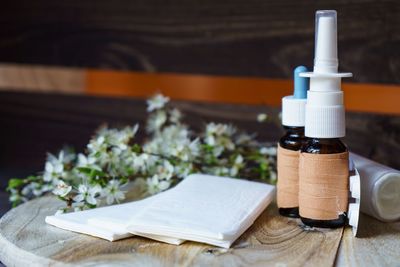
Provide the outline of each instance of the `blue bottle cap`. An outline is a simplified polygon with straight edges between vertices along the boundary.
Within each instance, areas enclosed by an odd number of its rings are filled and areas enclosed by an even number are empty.
[[[304,66],[299,66],[294,69],[294,92],[293,94],[295,99],[306,99],[307,97],[307,91],[309,87],[309,78],[305,77],[300,77],[299,74],[303,72],[307,72],[309,70]]]

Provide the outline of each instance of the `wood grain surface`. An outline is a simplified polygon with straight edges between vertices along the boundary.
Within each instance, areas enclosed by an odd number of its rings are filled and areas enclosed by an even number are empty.
[[[75,94],[84,92],[86,77],[84,69],[55,67],[34,65],[10,64],[0,64],[0,91],[5,88],[12,89],[18,89],[26,91],[45,92],[54,92]]]
[[[353,71],[355,82],[384,83],[400,83],[400,55],[400,2],[395,0],[372,1],[368,0],[285,1],[241,0],[218,1],[208,0],[199,1],[127,0],[110,1],[104,0],[81,1],[77,0],[61,1],[37,0],[33,1],[10,1],[3,5],[0,11],[0,61],[37,64],[160,72],[255,76],[275,78],[291,78],[293,67],[302,64],[312,67],[314,39],[314,17],[316,9],[336,9],[338,13],[338,32],[340,68],[344,71]]]
[[[116,71],[92,69],[16,64],[0,64],[0,90],[5,90],[62,93],[69,94],[83,94],[117,97],[140,97],[145,98],[160,92],[176,100],[189,100],[222,103],[251,104],[262,104],[280,107],[282,97],[293,94],[293,79],[276,79],[189,74],[167,73],[152,73],[128,71]],[[366,112],[400,115],[400,107],[398,103],[400,96],[400,85],[353,83],[344,82],[342,86],[344,93],[345,107],[347,111]]]
[[[359,232],[360,238],[354,238],[350,228],[345,229],[338,253],[336,264],[338,266],[400,266],[400,222],[388,223],[381,222],[367,215],[361,213],[360,216]]]
[[[293,94],[293,79],[275,79],[202,75],[167,73],[151,73],[95,70],[91,69],[86,71],[86,82],[85,93],[93,95],[114,96],[148,97],[158,92],[165,94],[174,99],[226,103],[267,105],[281,107],[282,97]],[[355,83],[343,81],[342,86],[346,111],[367,112],[400,115],[400,107],[398,103],[400,99],[400,86],[394,85]]]
[[[189,242],[179,246],[170,245],[137,237],[130,238],[115,242],[106,241],[98,238],[82,235],[67,231],[45,224],[44,219],[46,215],[53,214],[62,203],[52,197],[43,197],[24,204],[6,214],[0,221],[0,259],[6,266],[42,266],[47,265],[62,266],[66,264],[85,266],[113,265],[122,266],[230,266],[333,266],[342,234],[342,229],[330,230],[307,230],[299,226],[299,221],[279,216],[275,204],[271,205],[257,220],[233,245],[231,249],[224,249],[199,243]]]

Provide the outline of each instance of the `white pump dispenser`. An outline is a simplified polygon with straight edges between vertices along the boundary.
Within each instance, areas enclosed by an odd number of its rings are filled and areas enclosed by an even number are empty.
[[[341,77],[351,77],[353,73],[338,73],[337,40],[337,19],[335,10],[318,10],[316,14],[315,43],[315,55],[313,72],[300,73],[301,77],[310,77],[310,90],[308,91],[306,108],[305,123],[305,136],[316,138],[339,138],[345,136],[345,113],[343,103],[343,93],[341,90]]]

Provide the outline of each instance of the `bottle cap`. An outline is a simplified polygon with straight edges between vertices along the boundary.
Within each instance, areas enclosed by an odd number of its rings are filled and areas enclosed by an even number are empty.
[[[316,12],[315,47],[314,67],[313,72],[301,73],[300,77],[310,77],[310,88],[307,98],[305,125],[305,136],[316,138],[339,138],[345,136],[345,113],[343,103],[343,93],[341,90],[341,77],[351,77],[352,73],[338,73],[337,42],[337,22],[335,10],[321,10]]]
[[[299,127],[304,127],[305,123],[305,108],[307,97],[307,92],[309,85],[309,78],[300,77],[299,74],[307,71],[307,68],[303,66],[297,66],[294,71],[294,91],[293,95],[287,96],[282,98],[282,125],[286,126]]]

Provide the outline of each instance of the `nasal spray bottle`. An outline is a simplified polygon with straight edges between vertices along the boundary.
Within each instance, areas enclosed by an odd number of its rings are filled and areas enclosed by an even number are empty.
[[[348,204],[348,191],[349,175],[348,150],[346,146],[340,139],[345,136],[345,113],[343,103],[343,93],[341,89],[341,77],[351,77],[352,73],[338,73],[337,42],[337,24],[336,11],[332,10],[316,11],[315,54],[313,72],[301,73],[300,77],[310,77],[310,87],[307,98],[305,121],[305,135],[308,139],[301,150],[299,166],[299,211],[302,222],[309,226],[331,228],[345,226]]]
[[[300,77],[299,74],[308,70],[303,66],[298,66],[294,71],[294,94],[282,98],[282,124],[286,132],[284,136],[279,140],[278,151],[278,158],[277,165],[278,173],[277,196],[277,202],[280,214],[288,217],[299,218],[298,202],[299,180],[299,160],[300,150],[305,140],[304,134],[305,116],[305,109],[307,92],[309,85],[308,78]]]

